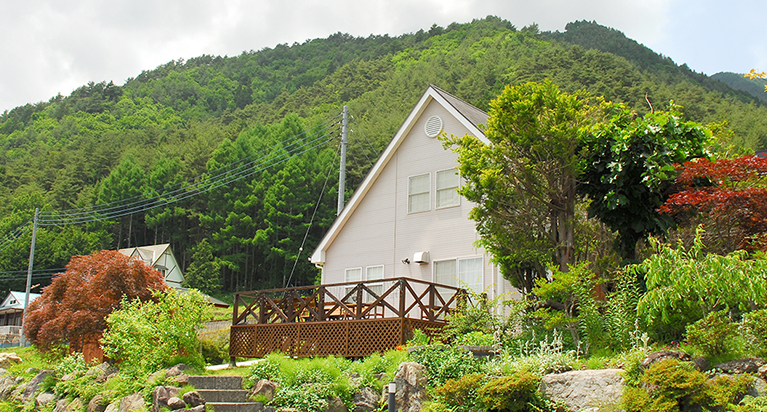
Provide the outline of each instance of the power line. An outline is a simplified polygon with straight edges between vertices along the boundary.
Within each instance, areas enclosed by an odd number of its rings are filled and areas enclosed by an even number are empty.
[[[275,145],[268,149],[282,148],[278,153],[271,152],[247,163],[243,163],[243,159],[218,169],[213,177],[203,177],[197,184],[191,184],[147,198],[146,194],[134,197],[141,199],[130,203],[114,202],[96,207],[77,209],[71,211],[47,213],[40,220],[40,226],[46,226],[85,223],[102,220],[112,219],[170,204],[207,192],[242,179],[284,162],[295,156],[305,153],[325,144],[336,137],[331,129],[335,124],[326,122],[324,127],[307,136],[305,140],[297,140],[284,147],[280,144]],[[238,167],[230,167],[239,163]],[[255,154],[248,157],[253,158]]]
[[[55,220],[65,220],[65,224],[72,220],[79,220],[84,216],[91,217],[95,214],[104,214],[108,217],[115,213],[119,214],[127,209],[129,214],[142,209],[153,202],[162,200],[165,196],[171,198],[179,194],[186,194],[188,189],[208,185],[215,185],[223,181],[231,184],[231,173],[236,171],[235,176],[242,174],[252,166],[262,164],[272,157],[280,158],[293,155],[300,149],[311,143],[328,136],[333,130],[327,131],[337,123],[332,123],[332,119],[322,124],[319,129],[308,135],[304,132],[293,136],[297,140],[283,147],[283,143],[278,143],[258,153],[253,154],[192,179],[170,186],[168,190],[148,198],[146,193],[129,198],[84,208],[41,213],[41,224],[46,225],[55,224]],[[277,152],[277,148],[285,150],[281,153]],[[160,205],[171,203],[166,200]],[[300,139],[301,135],[305,135],[304,140]],[[273,166],[266,163],[266,167]]]

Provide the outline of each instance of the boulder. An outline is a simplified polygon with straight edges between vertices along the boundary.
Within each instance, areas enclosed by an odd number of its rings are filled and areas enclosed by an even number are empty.
[[[188,412],[205,412],[206,410],[206,409],[205,405],[199,405],[195,407],[189,409]]]
[[[599,407],[605,405],[615,405],[620,402],[623,386],[623,379],[620,375],[622,369],[606,369],[602,370],[583,370],[554,374],[545,375],[542,379],[540,386],[541,393],[550,400],[564,403],[570,411],[580,411],[588,408]]]
[[[424,366],[414,362],[407,362],[400,364],[394,380],[397,386],[395,397],[397,411],[406,412],[415,412],[420,411],[422,404],[429,399],[426,389],[427,382],[426,373],[426,369]]]
[[[57,400],[57,396],[50,392],[43,392],[38,394],[35,398],[35,402],[36,410],[38,410]]]
[[[187,405],[186,404],[182,399],[174,396],[168,399],[167,404],[170,409],[173,410],[185,409]]]
[[[353,401],[355,406],[353,412],[369,412],[377,408],[380,400],[380,396],[375,392],[369,388],[365,387],[358,393],[354,395]]]
[[[58,400],[54,408],[53,412],[63,412],[66,410],[70,403],[67,399],[62,399]]]
[[[80,398],[76,398],[71,402],[69,402],[65,399],[59,400],[56,404],[54,412],[78,412],[82,410],[82,402]]]
[[[205,405],[206,402],[200,394],[196,391],[189,391],[191,392],[184,393],[182,398],[185,403],[191,407],[195,407],[201,405]]]
[[[164,407],[168,407],[168,400],[172,397],[177,397],[181,389],[177,387],[163,386],[158,386],[153,389],[152,395],[152,412],[160,412],[160,409]]]
[[[23,403],[25,403],[33,399],[46,377],[53,374],[55,372],[52,370],[45,370],[38,372],[26,386],[21,394],[21,399]]]
[[[764,361],[759,358],[747,358],[745,359],[741,359],[724,362],[715,365],[714,368],[726,374],[737,374],[750,373],[757,374],[760,367],[764,366]]]
[[[134,393],[122,398],[119,403],[117,410],[119,412],[131,412],[145,410],[146,408],[146,404],[143,397],[140,393]],[[110,409],[107,407],[107,411]]]
[[[96,394],[91,400],[88,404],[86,411],[89,412],[104,412],[108,405],[105,399],[102,394]]]
[[[340,397],[332,397],[327,400],[327,403],[322,412],[348,412],[348,409],[343,401]]]
[[[168,369],[165,376],[168,377],[174,377],[179,375],[190,368],[188,365],[182,363],[180,364],[174,365],[174,366]]]
[[[271,401],[273,400],[278,384],[274,382],[264,379],[260,379],[254,386],[250,394],[251,398],[254,398],[259,395],[262,395],[266,400]]]
[[[0,400],[4,401],[7,400],[13,391],[17,384],[17,383],[13,376],[9,375],[4,375],[0,380]]]
[[[691,355],[684,352],[678,351],[663,350],[665,351],[660,351],[651,353],[646,357],[640,365],[641,369],[645,369],[649,367],[654,363],[662,360],[671,359],[676,359],[682,361],[691,361]]]
[[[118,412],[119,408],[119,402],[116,401],[116,402],[111,403],[106,407],[105,412]]]
[[[172,381],[181,386],[187,385],[189,380],[189,375],[185,374],[186,373],[182,373],[178,375],[174,377],[173,377]]]
[[[0,353],[0,368],[7,369],[13,365],[18,364],[22,362],[22,360],[17,354],[12,352],[6,353]]]

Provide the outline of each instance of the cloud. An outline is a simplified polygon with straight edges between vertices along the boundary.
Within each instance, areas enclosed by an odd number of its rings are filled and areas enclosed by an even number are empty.
[[[565,24],[577,20],[593,21],[620,30],[630,37],[676,59],[677,54],[691,61],[707,46],[694,44],[695,24],[702,17],[691,14],[680,19],[680,9],[695,10],[682,0],[540,0],[536,2],[525,0],[326,0],[258,1],[236,0],[221,2],[202,0],[42,0],[34,2],[0,2],[0,56],[4,57],[0,70],[0,111],[30,102],[45,101],[59,93],[66,94],[89,81],[113,81],[117,84],[174,59],[195,57],[204,54],[230,56],[283,43],[290,44],[341,32],[359,36],[374,34],[398,35],[423,29],[427,31],[432,24],[446,26],[453,22],[466,22],[494,14],[510,21],[519,28],[536,22],[542,30],[564,30]],[[751,44],[731,48],[730,53],[754,54],[754,61],[764,61],[764,48]],[[719,15],[715,0],[701,0],[714,10],[706,10],[709,21]],[[684,37],[686,45],[677,46],[675,40]],[[724,29],[718,31],[724,39],[728,31]],[[696,54],[681,54],[686,48]]]

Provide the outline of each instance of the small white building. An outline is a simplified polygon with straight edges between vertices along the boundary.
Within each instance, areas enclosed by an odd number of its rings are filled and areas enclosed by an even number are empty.
[[[441,284],[469,287],[476,292],[486,292],[490,298],[518,292],[502,276],[497,266],[491,263],[489,254],[475,244],[479,238],[475,222],[467,217],[474,205],[458,195],[456,189],[461,185],[456,154],[444,148],[437,136],[441,134],[461,136],[470,134],[489,144],[481,129],[487,118],[487,113],[432,85],[428,88],[313,253],[309,260],[322,269],[322,284],[328,284],[399,277],[408,277]]]
[[[128,248],[120,249],[119,252],[127,256],[136,258],[144,262],[162,274],[167,285],[176,289],[180,289],[184,278],[183,274],[173,254],[169,244],[156,245]]]

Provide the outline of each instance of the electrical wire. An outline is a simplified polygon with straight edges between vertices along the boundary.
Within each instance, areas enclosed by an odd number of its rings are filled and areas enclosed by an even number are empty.
[[[223,170],[212,178],[208,178],[196,184],[181,187],[169,192],[164,192],[151,198],[144,197],[141,201],[104,208],[93,208],[81,209],[61,215],[49,213],[39,219],[38,225],[45,226],[86,223],[96,221],[112,219],[170,204],[207,192],[247,177],[284,162],[295,156],[308,152],[335,139],[335,130],[329,130],[332,124],[312,134],[313,139],[302,141],[298,140],[284,147],[289,149],[276,154],[270,153],[262,157],[240,165],[232,169],[227,167],[218,170]],[[327,132],[318,136],[321,131]],[[277,144],[271,148],[282,146]],[[239,161],[232,164],[243,163]]]
[[[307,239],[310,230],[316,214],[320,205],[331,174],[334,169],[335,164],[335,160],[329,166],[327,175],[314,209],[301,244],[300,246],[290,274],[283,288],[287,288],[291,281],[294,273],[302,251]],[[340,144],[338,149],[335,153],[335,158],[333,159],[337,159],[339,154],[340,148]]]
[[[287,149],[301,141],[300,137],[308,132],[303,132],[299,134],[292,136],[296,141],[284,147],[282,142],[276,144],[259,152],[247,156],[204,174],[170,186],[161,194],[154,198],[184,190],[195,182],[201,180],[214,180],[219,178],[234,170],[240,169],[256,162],[271,154],[273,150],[281,148]],[[93,206],[87,208],[71,209],[62,211],[44,212],[39,213],[41,218],[57,217],[61,214],[75,216],[85,214],[98,213],[102,213],[109,210],[120,209],[133,204],[152,200],[152,198],[145,198],[146,194],[141,194],[128,198]],[[334,122],[341,114],[318,125],[316,130],[305,137],[314,136],[338,124],[338,122]],[[256,157],[259,154],[263,156],[247,164],[239,166],[233,169],[234,166],[245,162]],[[167,190],[170,188],[175,190]]]

